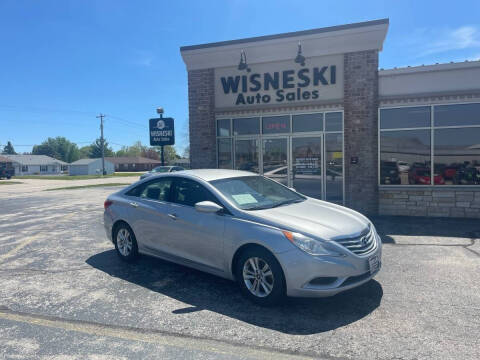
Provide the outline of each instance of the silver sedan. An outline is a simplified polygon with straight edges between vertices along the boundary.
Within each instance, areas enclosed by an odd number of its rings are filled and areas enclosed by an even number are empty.
[[[345,207],[307,197],[263,176],[243,171],[212,169],[204,169],[154,175],[109,196],[105,202],[104,222],[107,235],[114,245],[120,258],[126,261],[134,261],[141,254],[153,256],[194,268],[229,279],[237,281],[243,294],[255,302],[266,305],[277,302],[285,296],[312,297],[330,296],[365,283],[377,274],[381,265],[381,241],[372,223],[363,215]]]

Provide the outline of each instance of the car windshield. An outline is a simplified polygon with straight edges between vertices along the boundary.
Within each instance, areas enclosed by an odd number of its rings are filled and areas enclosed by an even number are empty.
[[[153,169],[152,172],[159,173],[164,173],[169,172],[170,167],[157,167]]]
[[[210,181],[210,183],[239,208],[245,210],[254,210],[267,209],[304,201],[306,197],[302,196],[275,182],[262,176],[247,176],[245,177],[230,178]]]

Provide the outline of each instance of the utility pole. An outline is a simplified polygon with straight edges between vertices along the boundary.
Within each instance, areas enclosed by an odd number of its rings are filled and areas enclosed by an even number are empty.
[[[100,113],[96,118],[100,118],[100,124],[101,136],[100,140],[101,144],[102,160],[102,174],[105,175],[106,175],[105,167],[104,150],[104,145],[103,126],[103,120],[106,115]]]

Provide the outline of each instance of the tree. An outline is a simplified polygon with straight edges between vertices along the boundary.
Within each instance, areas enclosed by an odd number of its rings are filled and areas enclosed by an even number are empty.
[[[175,160],[180,158],[176,152],[175,148],[173,146],[169,145],[165,146],[164,147],[164,152],[165,164],[171,164],[175,162]],[[160,147],[156,147],[158,148],[159,155],[161,151]]]
[[[91,144],[91,150],[89,156],[91,158],[101,158],[102,156],[102,147],[100,138],[97,138],[94,143]],[[106,157],[110,157],[115,155],[112,149],[113,148],[108,147],[108,143],[105,139],[104,142],[104,156]]]
[[[81,155],[77,145],[71,142],[64,137],[59,137],[53,138],[49,138],[43,142],[39,145],[35,145],[32,150],[32,154],[37,155],[46,155],[69,163],[73,162],[79,159]]]
[[[92,145],[86,145],[88,146],[84,146],[79,149],[80,158],[90,158],[90,157],[92,150]]]
[[[187,145],[184,150],[183,153],[183,158],[188,158],[186,159],[190,158],[190,147],[191,146]]]
[[[11,155],[16,155],[17,153],[15,151],[13,146],[10,141],[8,141],[6,147],[5,145],[2,154]]]

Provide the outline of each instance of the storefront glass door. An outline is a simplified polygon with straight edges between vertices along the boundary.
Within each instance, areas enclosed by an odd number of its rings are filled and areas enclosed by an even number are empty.
[[[270,139],[263,139],[262,149],[263,163],[263,172],[264,176],[268,177],[289,187],[288,145],[288,138],[272,138]]]
[[[317,136],[313,137],[292,137],[292,187],[297,191],[310,197],[321,199],[323,198],[322,183],[322,140],[321,136]]]

